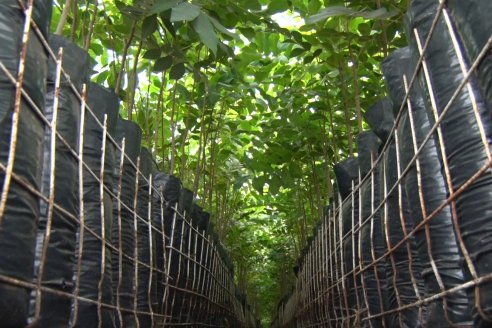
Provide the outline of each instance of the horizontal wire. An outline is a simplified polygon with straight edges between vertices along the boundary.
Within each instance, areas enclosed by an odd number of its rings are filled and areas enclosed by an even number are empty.
[[[218,263],[214,266],[213,273],[203,262],[195,260],[194,255],[179,251],[180,261],[192,262],[197,265],[203,282],[212,278],[214,282],[214,291],[206,291],[210,295],[214,296],[221,302],[226,302],[225,295],[232,299],[223,304],[219,303],[206,296],[204,292],[198,292],[172,285],[175,277],[170,277],[166,271],[136,259],[112,244],[107,238],[103,238],[96,232],[80,222],[77,216],[73,214],[55,202],[51,203],[53,208],[67,218],[101,242],[113,252],[121,253],[125,260],[130,260],[133,264],[161,274],[168,282],[165,286],[188,295],[192,295],[205,300],[216,308],[235,316],[235,308],[240,303],[235,298],[232,291],[228,286],[233,286],[231,273],[221,256],[217,248],[217,244],[211,239],[209,234],[195,226],[185,213],[181,213],[175,208],[167,205],[172,205],[154,185],[150,185],[150,192],[144,194],[150,197],[155,193],[161,198],[161,214],[164,207],[172,210],[175,216],[186,226],[189,236],[197,236],[203,241],[202,245],[211,251],[209,263]],[[171,238],[150,219],[143,218],[133,207],[120,200],[117,194],[102,181],[100,176],[91,169],[85,161],[81,161],[81,156],[69,143],[57,129],[53,129],[52,123],[46,118],[43,112],[36,104],[25,89],[21,88],[21,95],[31,110],[47,129],[54,130],[53,135],[67,148],[68,152],[73,158],[82,163],[83,167],[94,181],[102,186],[103,190],[113,199],[117,199],[123,209],[127,211],[140,221],[149,226],[151,232],[158,233],[165,241]],[[6,276],[0,274],[0,281],[25,288],[58,295],[112,309],[119,312],[129,313],[167,319],[172,319],[172,316],[161,314],[154,312],[139,311],[135,309],[127,309],[68,293],[36,283],[28,282]],[[149,185],[152,179],[142,174],[135,163],[128,155],[123,148],[107,130],[102,122],[98,119],[77,88],[65,70],[61,66],[62,84],[64,88],[69,87],[80,103],[84,103],[86,109],[101,130],[106,132],[103,139],[109,140],[110,144],[122,153],[126,161],[125,165],[134,169],[142,183]],[[51,202],[49,198],[16,173],[12,171],[11,178],[28,192],[46,203]],[[57,57],[35,22],[31,19],[30,23],[33,30],[48,54],[49,58],[56,61]],[[172,326],[186,326],[225,327],[222,325],[214,325],[201,322],[172,322]],[[0,69],[14,86],[18,83],[0,59]],[[176,249],[165,242],[165,249],[169,257]],[[6,172],[6,166],[0,162],[0,172]],[[25,10],[24,3],[18,0],[20,9]],[[234,303],[235,307],[226,306],[230,302]]]

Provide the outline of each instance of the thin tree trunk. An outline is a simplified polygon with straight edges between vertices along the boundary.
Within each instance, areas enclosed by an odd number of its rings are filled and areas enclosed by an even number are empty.
[[[205,191],[205,198],[208,200],[209,208],[212,208],[213,202],[213,193],[215,181],[215,169],[216,165],[215,160],[215,146],[217,134],[217,131],[212,139],[211,137],[210,148],[210,155],[209,168],[210,176],[208,185]]]
[[[69,15],[71,6],[72,0],[66,0],[66,1],[61,14],[60,19],[57,26],[54,34],[58,35],[62,35],[63,29],[67,21],[68,15]]]
[[[384,56],[387,57],[388,55],[388,45],[389,45],[387,33],[387,29],[385,21],[381,19],[380,22],[382,31],[383,43],[382,41],[383,45],[382,45]],[[381,2],[380,0],[376,0],[376,4],[378,9],[381,8]]]
[[[209,138],[209,129],[207,125],[207,128],[204,133],[204,138],[202,150],[202,154],[201,171],[200,169],[201,174],[199,175],[203,175],[203,179],[199,180],[203,183],[203,191],[205,191],[206,181],[206,177],[207,179],[205,172],[207,161],[207,155],[206,157],[207,151],[207,146]],[[205,198],[205,194],[201,195]],[[199,188],[198,186],[197,193],[198,193]]]
[[[207,83],[205,83],[204,103],[202,111],[200,127],[200,143],[198,152],[198,156],[194,179],[193,188],[194,193],[197,194],[199,187],[200,181],[200,177],[205,167],[203,164],[206,160],[205,155],[205,149],[207,145],[207,138],[205,128],[205,121],[207,105],[208,97],[209,87]],[[200,157],[202,158],[200,163]]]
[[[301,197],[300,192],[300,191],[297,192],[298,206],[302,216],[301,225],[301,232],[300,230],[301,236],[301,244],[302,246],[306,245],[307,235],[306,237],[307,225],[307,218],[304,204]]]
[[[317,210],[316,211],[315,204],[313,194],[313,181],[311,181],[312,183],[311,182],[307,188],[307,198],[309,203],[310,213],[311,215],[306,218],[311,218],[311,216],[315,214]],[[311,177],[312,179],[312,174]]]
[[[136,29],[136,21],[134,21],[132,27],[131,32],[127,41],[125,44],[122,56],[122,60],[121,62],[120,69],[115,85],[115,93],[119,95],[120,88],[122,81],[125,69],[126,60],[127,60],[128,51],[134,37]]]
[[[199,144],[199,148],[197,154],[197,160],[195,170],[193,186],[193,192],[196,194],[198,190],[200,181],[201,167],[202,146],[203,148],[204,146],[204,130],[205,110],[202,111],[200,127]]]
[[[344,68],[341,64],[340,66],[341,86],[342,95],[344,102],[345,121],[346,121],[347,136],[349,155],[353,156],[354,152],[353,145],[353,135],[351,122],[350,120],[351,116],[349,104],[347,91],[346,87],[345,74]]]
[[[109,30],[107,27],[111,25],[111,23],[106,13],[107,11],[104,0],[103,2],[102,0],[101,4],[103,8],[102,14],[106,23],[105,28],[106,26],[106,32],[107,32],[109,41],[112,48],[112,49],[116,49],[115,43],[113,38],[113,34]],[[110,63],[110,67],[112,68],[115,79],[118,75],[118,70],[117,68],[118,58],[119,57],[115,56],[115,51],[111,51],[113,57],[113,61],[114,62]]]
[[[329,108],[330,124],[330,129],[332,136],[332,143],[331,143],[333,150],[334,155],[333,158],[336,161],[338,161],[339,156],[338,152],[337,137],[336,132],[334,127],[333,118],[333,112],[332,108]]]
[[[363,131],[362,122],[362,115],[361,111],[360,94],[359,80],[358,71],[358,63],[353,58],[353,67],[352,65],[354,84],[354,90],[355,106],[359,133]]]
[[[207,193],[208,195],[208,200],[210,208],[212,208],[213,200],[213,191],[215,184],[217,164],[215,163],[216,155],[216,149],[219,132],[220,131],[225,113],[225,103],[223,100],[218,119],[216,123],[216,127],[214,135],[210,142],[210,152],[211,156],[210,161],[210,178],[208,186],[208,193],[206,191],[205,195],[207,198]]]
[[[72,42],[75,42],[77,38],[76,37],[76,33],[78,29],[79,22],[78,15],[79,17],[78,8],[78,2],[77,0],[73,0],[72,4],[71,5],[73,13],[73,22],[71,28],[71,38]]]
[[[351,43],[349,40],[349,49],[350,59],[352,63],[352,71],[353,79],[354,95],[355,107],[357,123],[358,131],[359,133],[362,132],[362,119],[360,99],[359,74],[358,76],[358,57],[354,57],[351,47]]]
[[[138,46],[137,52],[135,56],[134,63],[132,71],[133,71],[133,77],[132,75],[133,81],[130,96],[130,98],[128,104],[128,112],[127,117],[128,115],[130,122],[131,120],[135,102],[135,98],[137,85],[138,67],[139,59],[143,44],[142,40],[140,40],[139,47]],[[150,93],[148,89],[148,96]],[[149,82],[149,86],[150,88],[150,84]]]
[[[189,132],[187,127],[189,126],[189,116],[187,116],[186,119],[185,127],[186,127],[184,132],[181,136],[181,146],[180,153],[181,151],[180,171],[179,175],[182,182],[185,180],[186,173],[186,169],[185,169],[187,161],[187,157],[185,153],[185,147]]]
[[[83,14],[82,25],[82,26],[80,29],[80,40],[86,40],[87,35],[88,35],[89,26],[88,20],[88,16],[90,16],[89,11],[90,7],[89,3],[90,4],[89,0],[85,0],[85,10]],[[85,42],[82,44],[85,45]]]
[[[90,23],[89,28],[87,35],[85,39],[84,48],[87,52],[90,46],[90,40],[91,42],[92,35],[96,21],[97,16],[98,12],[98,0],[94,0],[94,12]]]
[[[157,154],[159,142],[158,141],[160,129],[159,130],[160,120],[161,116],[163,116],[163,98],[164,88],[166,84],[165,77],[165,72],[163,72],[162,75],[163,80],[161,85],[160,87],[157,106],[156,110],[154,134],[155,139],[154,141],[154,145],[155,149],[154,156]],[[164,152],[163,150],[162,159],[164,162]]]
[[[325,178],[326,182],[326,191],[323,193],[325,194],[327,198],[325,204],[325,206],[328,202],[328,199],[332,197],[333,193],[331,180],[330,173],[330,167],[329,163],[333,163],[333,160],[330,158],[329,153],[329,137],[327,132],[326,121],[325,121],[322,126],[320,122],[320,128],[322,129],[324,138],[323,142],[323,146],[324,166],[323,164]]]
[[[321,193],[320,182],[318,176],[316,172],[316,165],[314,157],[311,157],[312,174],[314,187],[315,187],[316,197],[317,207],[318,211],[318,218],[321,219],[322,217],[323,206],[321,197]],[[311,151],[312,149],[312,144],[311,146]]]
[[[172,108],[170,121],[171,129],[171,150],[170,148],[171,156],[169,170],[170,174],[173,174],[175,169],[176,146],[176,137],[175,139],[176,128],[175,118],[176,112],[176,98],[178,82],[176,79],[175,84],[173,90]]]

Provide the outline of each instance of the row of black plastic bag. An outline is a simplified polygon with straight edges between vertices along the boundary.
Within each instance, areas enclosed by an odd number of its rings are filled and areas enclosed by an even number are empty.
[[[137,124],[119,117],[119,100],[116,93],[90,82],[91,67],[88,53],[61,37],[48,35],[52,4],[50,0],[34,1],[33,20],[41,33],[41,39],[32,26],[27,46],[20,111],[16,112],[15,99],[25,17],[17,1],[0,0],[0,63],[8,72],[0,71],[0,180],[2,192],[7,191],[6,205],[0,221],[0,321],[2,327],[24,327],[28,322],[39,327],[66,327],[70,324],[76,327],[148,327],[188,323],[220,325],[231,324],[238,327],[254,325],[251,309],[234,285],[232,263],[213,228],[209,214],[194,202],[194,195],[175,177],[158,171],[149,151],[141,147],[141,131]],[[62,61],[63,73],[57,71],[56,57],[61,47],[63,51]],[[8,163],[14,159],[13,175],[6,175]],[[87,93],[87,107],[80,106],[82,93]],[[43,43],[43,39],[48,40],[52,55]],[[15,146],[14,157],[10,154]],[[14,119],[18,115],[17,127]]]
[[[447,1],[440,12],[439,1],[414,0],[404,20],[410,47],[395,51],[381,65],[389,96],[367,110],[365,117],[372,130],[358,135],[358,157],[345,160],[334,167],[341,203],[335,202],[331,208],[340,210],[320,224],[317,236],[301,257],[295,296],[300,305],[313,308],[298,315],[290,324],[300,326],[325,322],[353,325],[363,322],[369,327],[442,327],[463,326],[492,327],[492,285],[489,277],[492,273],[492,178],[490,170],[490,145],[492,141],[491,60],[489,44],[492,38],[492,24],[486,13],[492,9],[491,1]],[[335,263],[326,279],[331,282],[331,289],[313,294],[324,301],[312,302],[309,290],[313,284],[300,282],[305,271],[320,272],[323,268],[312,269],[306,264],[314,251],[317,239],[326,238],[320,232],[328,226],[337,231],[322,245],[332,245],[339,257],[323,258],[322,263]],[[416,69],[421,53],[425,49],[422,68]],[[467,71],[473,66],[477,67],[470,75]],[[478,285],[477,277],[484,279]]]

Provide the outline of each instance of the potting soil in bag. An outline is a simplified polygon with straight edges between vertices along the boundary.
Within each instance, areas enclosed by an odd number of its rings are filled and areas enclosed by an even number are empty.
[[[387,97],[382,99],[372,106],[365,112],[364,117],[366,121],[377,136],[381,141],[381,148],[385,144],[390,135],[393,126],[395,122],[394,117],[392,113],[393,109],[393,104],[390,98]]]
[[[449,172],[452,190],[456,191],[466,183],[482,168],[489,163],[488,154],[492,139],[492,120],[479,91],[475,88],[476,80],[472,75],[469,85],[459,91],[457,98],[451,103],[440,124]],[[492,176],[488,170],[476,179],[459,194],[455,201],[458,223],[464,243],[479,277],[492,273],[492,221],[489,216],[492,211]],[[437,115],[443,112],[464,79],[466,68],[460,66],[457,53],[452,40],[452,36],[442,16],[437,24],[426,53],[426,61],[432,88],[425,85],[424,91],[435,98],[437,114],[433,109],[429,100],[425,104],[432,125]],[[438,1],[415,0],[406,16],[407,30],[417,30],[421,41],[428,36],[437,7]],[[474,324],[479,327],[489,325],[492,320],[492,282],[486,282],[477,287],[481,298],[475,302],[482,309],[474,308]],[[415,34],[410,39],[412,49],[417,49]],[[472,287],[469,291],[469,301],[475,296],[475,291]],[[481,134],[480,124],[484,128]],[[466,280],[473,278],[468,276]]]
[[[0,275],[31,282],[33,277],[37,221],[39,214],[39,199],[23,187],[15,178],[11,177],[5,209],[0,220]],[[40,190],[43,155],[44,125],[35,112],[34,107],[21,97],[18,121],[18,132],[14,139],[16,143],[15,155],[10,160],[14,160],[13,173],[36,190]],[[16,1],[0,1],[0,61],[13,77],[17,79],[20,60],[19,56],[22,50],[22,39],[25,17]],[[25,72],[22,86],[40,111],[44,113],[47,71],[47,53],[34,31],[31,29],[27,46],[27,54],[25,62]],[[0,170],[0,185],[3,191],[6,175],[5,170],[8,165],[16,90],[15,86],[4,72],[0,69],[0,162],[2,166]],[[0,321],[4,327],[23,327],[27,324],[30,290],[0,282]],[[40,17],[49,13],[41,11],[41,7],[49,4],[51,10],[51,1],[40,1],[33,11],[33,17]],[[40,29],[48,28],[48,21],[39,21]]]
[[[350,194],[352,190],[353,185],[357,187],[359,175],[358,170],[359,170],[358,161],[356,158],[351,158],[346,160],[341,163],[335,165],[334,168],[338,190],[341,196],[343,202]]]
[[[381,209],[381,225],[385,251],[389,251],[404,239],[413,229],[413,225],[402,184],[397,185],[399,174],[396,148],[393,136],[382,158],[379,180],[380,199],[384,203]],[[387,310],[394,310],[403,306],[414,303],[424,296],[424,285],[421,275],[422,267],[415,243],[415,239],[412,235],[405,243],[392,251],[387,258],[386,272]],[[388,139],[394,122],[393,107],[391,100],[387,98],[370,108],[365,117],[383,143]],[[407,308],[387,315],[387,326],[392,327],[423,327],[425,320],[425,306]]]
[[[189,289],[194,290],[202,294],[204,293],[201,280],[204,273],[202,266],[205,262],[205,258],[202,253],[202,249],[203,239],[202,235],[206,230],[208,223],[209,214],[203,211],[203,208],[196,204],[194,204],[192,209],[191,216],[193,228],[189,230],[189,233],[186,239],[188,240],[190,259],[185,263],[186,279],[186,284],[185,289]],[[196,320],[200,320],[200,316],[204,314],[199,309],[203,299],[192,294],[187,295],[188,301],[183,301],[187,306],[188,319]]]
[[[114,92],[91,82],[88,91],[87,104],[90,109],[86,110],[84,129],[83,160],[92,172],[92,174],[85,166],[83,171],[84,209],[85,227],[82,238],[79,230],[79,239],[83,239],[77,246],[82,249],[79,288],[79,296],[111,305],[113,301],[112,284],[111,249],[106,244],[111,242],[111,236],[113,220],[113,201],[110,192],[114,189],[115,147],[106,136],[104,167],[102,167],[103,130],[104,117],[107,116],[107,134],[115,136],[119,105],[119,100]],[[99,307],[93,303],[78,301],[77,317],[73,319],[77,327],[97,327],[99,322],[105,327],[114,327],[114,311],[106,307]],[[99,180],[102,168],[104,176],[104,191],[101,196],[101,184]]]
[[[412,106],[405,108],[398,126],[398,144],[402,171],[410,165],[410,169],[403,180],[409,209],[415,227],[426,218],[447,199],[447,188],[445,179],[443,175],[437,145],[434,136],[429,139],[418,156],[418,162],[410,163],[418,148],[422,145],[423,140],[430,132],[430,124],[418,82],[412,86],[410,97]],[[422,276],[426,286],[426,298],[442,291],[438,283],[439,278],[446,290],[460,285],[465,282],[463,267],[463,259],[456,238],[450,206],[446,206],[414,235],[422,265]],[[455,323],[467,324],[470,320],[469,301],[466,291],[461,290],[453,294],[429,303],[427,325],[432,326]],[[390,95],[396,108],[403,101],[402,97],[405,93],[403,79],[404,74],[410,80],[414,65],[411,59],[411,53],[409,48],[403,48],[392,53],[384,62],[382,68]],[[437,272],[432,268],[432,261],[435,265]]]
[[[195,282],[195,288],[204,296],[207,292],[207,283],[205,278],[209,275],[204,268],[208,263],[207,255],[208,257],[208,251],[207,232],[209,227],[210,221],[210,215],[207,211],[202,211],[201,216],[198,222],[197,227],[199,235],[198,234],[196,245],[196,257],[199,261],[200,265],[197,268],[197,275],[194,280]],[[206,308],[207,303],[204,298],[200,297],[196,297],[194,303],[194,309],[196,309],[197,317],[202,317],[207,315]]]
[[[141,137],[142,133],[140,128],[137,124],[119,117],[117,123],[115,136],[115,140],[122,150],[124,138],[124,153],[123,162],[121,162],[122,153],[120,149],[116,150],[114,173],[116,178],[113,187],[113,192],[117,197],[113,199],[113,215],[112,244],[116,247],[118,251],[112,253],[112,265],[113,273],[112,277],[114,304],[120,309],[120,313],[116,317],[118,327],[120,323],[125,327],[132,327],[136,326],[135,315],[127,312],[134,309],[134,272],[135,264],[133,260],[135,247],[134,228],[134,201],[136,189],[136,166],[141,146]]]
[[[457,32],[463,45],[469,67],[473,64],[486,45],[488,41],[492,36],[492,21],[489,16],[492,11],[492,2],[488,0],[469,0],[465,1],[457,0],[447,0],[446,4],[450,14],[452,22],[455,24]],[[489,48],[488,53],[483,59],[478,66],[475,74],[478,85],[484,100],[487,105],[489,113],[492,113],[492,59]]]
[[[192,191],[186,188],[181,188],[178,206],[178,213],[174,214],[171,227],[174,227],[170,233],[170,244],[171,244],[168,267],[169,268],[168,273],[170,278],[169,287],[169,296],[167,300],[167,305],[164,305],[166,309],[166,314],[172,316],[172,322],[180,322],[181,318],[183,314],[182,307],[183,291],[177,289],[183,287],[185,282],[184,279],[183,263],[185,263],[182,253],[186,255],[187,247],[184,238],[188,229],[188,224],[185,224],[183,217],[189,218],[192,208],[194,195]]]
[[[72,85],[81,94],[83,85],[89,81],[90,63],[88,53],[69,41],[59,36],[50,35],[50,46],[55,54],[63,47],[62,67],[65,73],[69,75],[71,81],[67,81],[62,73],[58,98],[57,120],[56,131],[58,135],[55,140],[55,164],[51,169],[51,136],[53,127],[45,130],[44,158],[41,190],[48,199],[50,194],[50,182],[52,169],[54,176],[54,202],[74,217],[78,217],[79,209],[78,158],[72,152],[77,153],[79,144],[80,110],[80,99],[72,89]],[[44,200],[41,204],[41,213],[38,227],[36,251],[36,266],[35,271],[36,279],[42,279],[42,285],[67,293],[73,293],[73,283],[76,243],[77,221],[53,207],[52,217],[49,218],[49,206]],[[36,323],[38,327],[67,327],[70,317],[71,299],[66,297],[47,292],[42,294],[40,315]],[[49,58],[48,83],[46,97],[46,118],[51,122],[53,118],[57,64],[55,59]],[[48,220],[51,220],[50,238],[46,247],[44,270],[41,277],[38,273],[46,232]],[[32,298],[31,313],[34,314],[36,296],[33,292]]]
[[[380,139],[371,131],[366,131],[360,133],[357,137],[358,155],[358,160],[361,174],[364,178],[359,190],[360,196],[360,212],[359,214],[361,227],[360,232],[360,260],[363,268],[372,265],[360,274],[361,284],[363,291],[363,297],[367,307],[369,315],[375,315],[384,312],[385,307],[387,309],[386,278],[387,257],[374,264],[372,263],[379,259],[385,252],[385,245],[382,234],[381,221],[381,211],[376,209],[380,203],[379,184],[379,177],[381,165],[374,166],[378,156],[378,151],[382,143]],[[380,327],[387,326],[385,315],[370,320],[371,327]]]
[[[53,1],[51,0],[33,0],[33,6],[32,19],[35,23],[43,35],[45,39],[49,39],[49,32],[51,19],[52,15]],[[20,6],[18,1],[14,0],[0,0],[0,6],[5,7],[9,7],[8,11],[17,15],[23,15],[22,9]],[[22,2],[25,8],[27,8],[28,0],[23,0]]]
[[[347,291],[347,300],[343,299],[342,303],[349,307],[349,312],[358,311],[358,307],[362,305],[362,301],[360,291],[361,289],[359,276],[354,275],[354,270],[359,269],[359,232],[354,232],[359,223],[359,190],[352,191],[352,186],[357,186],[359,174],[358,158],[350,158],[335,165],[334,168],[337,183],[343,202],[341,206],[342,216],[342,222],[338,223],[342,225],[342,234],[340,239],[344,238],[340,246],[343,247],[343,258],[340,259],[343,269],[340,273],[345,275],[345,283]],[[345,310],[344,315],[348,315]],[[348,304],[344,304],[346,300]]]
[[[407,241],[397,248],[389,255],[387,268],[388,300],[388,309],[390,310],[414,303],[425,297],[425,288],[422,273],[423,268],[414,236],[410,236]],[[386,191],[386,205],[382,208],[383,234],[388,242],[387,248],[394,247],[404,239],[414,228],[407,200],[406,193],[402,185],[397,186],[391,193],[391,188],[397,183],[398,177],[396,146],[393,141],[383,155],[384,171],[380,177],[381,198]],[[424,327],[426,320],[426,305],[408,308],[398,312],[389,314],[388,325],[391,327],[395,326],[406,327]]]
[[[155,171],[155,166],[152,158],[147,149],[142,147],[140,154],[140,170],[138,178],[139,182],[137,200],[137,213],[139,217],[137,219],[137,236],[138,272],[136,288],[137,294],[137,310],[148,313],[152,312],[152,293],[151,289],[152,273],[152,268],[154,264],[152,260],[153,256],[152,242],[152,226],[151,207],[152,191],[149,187],[149,183],[152,175]],[[143,327],[151,327],[153,319],[150,315],[144,314],[138,314],[139,325]]]
[[[166,273],[168,269],[167,264],[168,264],[170,240],[174,212],[179,199],[181,188],[181,183],[179,179],[171,175],[160,172],[154,176],[153,181],[154,187],[157,191],[153,196],[153,210],[152,215],[154,224],[158,229],[160,233],[154,232],[154,240],[155,250],[154,258],[156,267]],[[154,276],[156,287],[156,294],[155,298],[157,302],[155,311],[163,314],[165,303],[169,297],[166,293],[166,300],[164,300],[164,295],[167,282],[167,277],[160,272],[155,272]]]

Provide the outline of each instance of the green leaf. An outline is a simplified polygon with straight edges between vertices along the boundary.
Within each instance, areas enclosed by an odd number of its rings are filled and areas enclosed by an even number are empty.
[[[212,17],[209,17],[210,20],[216,29],[220,32],[233,38],[237,40],[240,40],[239,36],[236,34],[231,32],[226,28],[216,19]]]
[[[311,56],[313,55],[304,57],[303,63],[306,64],[308,64],[312,62],[315,58],[315,56]]]
[[[321,4],[319,0],[310,0],[308,5],[308,9],[310,13],[314,13],[319,11],[321,7]]]
[[[181,0],[157,0],[154,4],[152,8],[150,13],[153,14],[161,13],[162,12],[170,9],[176,6]]]
[[[372,11],[365,11],[357,13],[356,16],[358,16],[362,17],[366,19],[385,19],[390,18],[396,16],[399,12],[397,9],[393,8],[389,10],[385,8],[379,8],[379,9]]]
[[[304,48],[295,48],[291,51],[290,56],[292,57],[296,57],[300,55],[306,51]]]
[[[166,70],[170,68],[171,67],[173,63],[173,59],[172,56],[165,56],[167,57],[160,58],[156,61],[154,65],[153,70],[157,72],[161,72]]]
[[[141,18],[145,13],[142,9],[135,6],[129,6],[120,1],[115,1],[116,6],[120,11],[123,15],[133,20],[136,20]]]
[[[255,32],[253,28],[238,28],[239,31],[248,39],[253,39],[255,36]]]
[[[169,75],[170,79],[173,79],[178,80],[183,77],[183,76],[185,73],[185,67],[184,63],[180,63],[175,65],[171,68]]]
[[[365,36],[369,36],[371,32],[371,28],[370,24],[367,23],[363,23],[358,26],[358,30],[361,34]]]
[[[177,87],[177,92],[186,99],[189,99],[191,95],[189,91],[186,88],[186,87],[180,84],[178,84]]]
[[[234,190],[236,190],[236,191],[242,188],[243,184],[246,183],[249,177],[247,176],[240,176],[238,177],[237,177],[234,183]]]
[[[283,12],[289,9],[289,5],[287,0],[274,0],[270,2],[268,6],[268,13],[273,14],[281,12]]]
[[[244,8],[247,9],[254,11],[259,11],[261,10],[261,6],[259,2],[256,0],[248,0]]]
[[[301,33],[297,31],[292,31],[291,33],[292,37],[296,40],[297,43],[302,43],[303,41],[303,37]]]
[[[326,20],[327,18],[339,16],[344,16],[361,17],[367,19],[385,19],[393,17],[399,13],[398,9],[393,8],[389,10],[385,8],[380,8],[376,10],[370,11],[358,11],[354,9],[349,7],[339,6],[333,6],[325,8],[316,14],[311,16],[306,19],[306,25],[314,24],[315,23]]]
[[[293,162],[291,162],[289,166],[289,172],[292,177],[297,178],[302,178],[303,174],[302,167],[297,164]]]
[[[342,6],[331,6],[333,7],[329,7],[325,8],[316,14],[311,16],[306,19],[306,24],[308,25],[316,23],[325,20],[330,17],[340,16],[345,15],[350,15],[356,13],[357,11],[351,8],[346,7]]]
[[[326,117],[322,114],[320,113],[316,113],[310,116],[311,120],[321,120],[326,121]]]
[[[278,194],[279,191],[282,184],[282,182],[279,176],[275,174],[275,175],[272,176],[268,183],[269,185],[269,193],[273,194],[274,195]]]
[[[191,21],[198,17],[200,15],[201,11],[200,7],[197,6],[193,4],[186,2],[184,2],[172,8],[172,11],[170,21],[172,22],[187,21]]]
[[[202,42],[216,55],[217,53],[218,39],[214,28],[209,18],[209,16],[203,13],[199,13],[201,14],[193,21],[193,27],[199,36]]]
[[[151,49],[147,51],[146,51],[144,55],[143,54],[143,58],[150,59],[156,59],[160,58],[161,52],[162,52],[161,49]]]
[[[328,74],[329,77],[334,78],[340,75],[340,71],[337,69],[333,69],[335,70],[330,71]]]
[[[104,49],[100,44],[92,43],[90,45],[90,49],[97,55],[102,55],[104,51]]]
[[[258,176],[260,177],[255,177],[252,182],[253,186],[258,192],[258,193],[263,194],[263,191],[266,180],[266,177],[264,176]]]
[[[152,35],[157,29],[158,27],[157,17],[156,15],[152,15],[145,18],[142,25],[142,35],[145,37]]]

